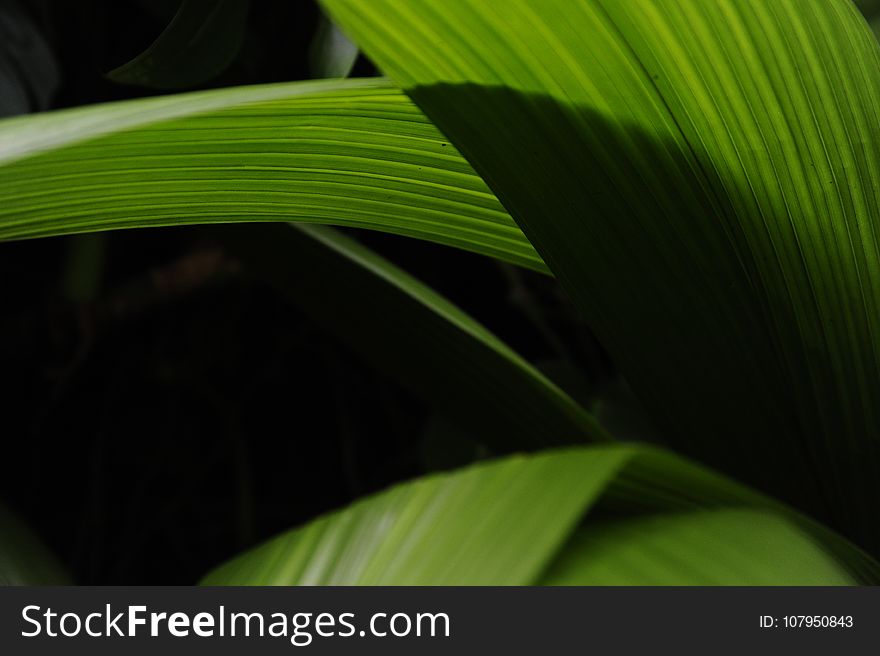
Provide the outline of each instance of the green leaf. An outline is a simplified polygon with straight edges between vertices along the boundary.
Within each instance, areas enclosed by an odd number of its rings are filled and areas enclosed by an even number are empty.
[[[27,526],[6,507],[0,503],[0,586],[43,585],[70,585],[69,578],[55,558]]]
[[[0,240],[122,228],[224,222],[303,221],[377,229],[460,247],[544,271],[540,258],[489,190],[458,153],[406,97],[383,80],[343,80],[246,87],[137,100],[0,120]]]
[[[229,561],[204,577],[203,585],[521,585],[547,581],[557,584],[628,580],[684,584],[700,578],[747,584],[755,582],[818,584],[880,581],[880,566],[846,542],[746,488],[664,452],[644,447],[610,445],[551,451],[529,456],[515,456],[402,484],[284,534]],[[634,546],[627,531],[607,521],[607,516],[656,511],[679,511],[685,519],[676,524],[670,515],[653,527],[638,516],[625,522],[646,524],[639,534],[653,530],[654,537]],[[747,516],[762,518],[749,526],[752,538],[733,535],[733,528]],[[603,547],[616,540],[622,556],[615,560]],[[685,558],[702,549],[697,574]],[[786,562],[794,554],[804,555],[806,570]],[[625,554],[640,548],[641,560],[633,565]],[[675,542],[676,558],[664,557],[664,549]],[[731,549],[743,549],[736,557]]]
[[[224,231],[223,240],[229,250],[243,258],[249,268],[273,283],[313,318],[358,351],[377,369],[392,375],[409,390],[481,438],[496,451],[567,444],[611,438],[579,404],[475,320],[421,282],[357,242],[328,227],[275,225],[243,229],[240,225]]]
[[[657,514],[596,521],[578,530],[539,582],[543,585],[738,585],[852,585],[856,580],[792,522],[775,513],[745,509],[716,509]]]
[[[595,497],[625,457],[624,452],[608,449],[593,453],[581,451],[510,457],[487,465],[478,465],[454,473],[425,477],[363,500],[270,541],[206,575],[203,585],[396,585],[517,584],[533,580],[579,520],[585,506]]]
[[[178,11],[169,25],[149,48],[132,60],[108,73],[106,77],[117,82],[161,89],[185,89],[209,81],[224,71],[235,58],[245,38],[249,0],[183,0]]]
[[[876,517],[880,486],[880,195],[880,51],[864,20],[848,0],[748,2],[576,0],[510,0],[501,4],[476,0],[374,1],[324,0],[332,15],[378,65],[401,85],[483,176],[567,290],[671,444],[697,458],[737,474],[825,518],[876,553],[880,546]]]

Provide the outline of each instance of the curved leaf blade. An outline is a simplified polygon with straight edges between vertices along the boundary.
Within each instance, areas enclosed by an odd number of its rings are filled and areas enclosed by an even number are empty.
[[[453,473],[425,477],[360,501],[346,509],[325,516],[270,541],[214,570],[201,582],[206,585],[467,585],[520,584],[533,580],[579,520],[584,507],[598,493],[626,456],[621,451],[601,450],[591,453],[577,451],[509,457],[487,465],[478,465]]]
[[[334,17],[452,140],[496,193],[574,300],[673,446],[810,509],[876,552],[880,543],[875,517],[880,488],[880,321],[880,199],[880,49],[856,9],[847,0],[751,2],[568,0],[514,0],[500,4],[474,0],[380,1],[324,0]]]
[[[667,585],[682,586],[726,585],[733,586],[816,585],[852,585],[858,581],[795,524],[777,514],[759,510],[726,508],[645,515],[598,521],[578,529],[540,581],[541,585]]]
[[[639,573],[625,562],[592,555],[582,536],[604,535],[606,541],[617,539],[602,524],[610,512],[620,519],[645,510],[706,514],[696,521],[715,541],[688,540],[682,525],[658,532],[663,539],[677,538],[682,555],[706,545],[718,559],[716,570],[706,569],[702,574],[731,581],[729,550],[735,544],[748,549],[734,573],[741,584],[758,581],[807,584],[868,583],[880,581],[880,565],[846,541],[771,500],[713,472],[651,447],[599,445],[509,457],[402,484],[279,536],[213,570],[201,583],[208,585],[526,585],[550,581],[556,584],[582,582],[592,558],[605,577],[687,584],[695,579],[692,572],[678,560],[662,560],[657,548],[664,540],[631,545],[625,532],[618,538],[623,549],[643,549],[643,556],[655,564],[650,572]],[[752,541],[734,537],[723,517],[740,517],[744,508],[769,519],[751,526]],[[809,571],[782,564],[791,552],[807,555],[817,567]],[[780,540],[773,552],[761,551],[767,540]],[[597,522],[588,513],[597,506],[604,508]],[[773,578],[774,566],[781,575]]]
[[[539,270],[546,270],[537,254],[486,186],[451,145],[404,95],[382,80],[343,80],[246,87],[138,100],[15,118],[0,122],[0,240],[112,229],[199,223],[297,221],[377,229],[467,249]]]

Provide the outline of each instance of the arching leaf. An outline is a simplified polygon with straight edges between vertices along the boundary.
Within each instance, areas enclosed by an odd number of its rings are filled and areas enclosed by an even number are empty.
[[[345,80],[245,87],[137,100],[14,118],[0,122],[0,240],[131,227],[246,221],[302,221],[378,229],[464,248],[543,271],[543,262],[482,181],[449,143],[404,95],[382,80]]]
[[[651,448],[611,445],[568,449],[502,459],[402,484],[274,538],[215,569],[201,582],[206,585],[476,585],[585,584],[631,581],[683,584],[718,582],[741,584],[848,584],[880,581],[880,566],[848,543],[772,501],[710,471]],[[738,535],[747,520],[749,536]],[[653,524],[640,513],[655,513]],[[699,563],[688,561],[699,553]]]
[[[668,439],[681,450],[775,492],[828,520],[873,551],[880,549],[875,500],[880,496],[880,196],[880,48],[850,0],[747,2],[716,1],[512,0],[502,3],[474,0],[378,1],[324,0],[336,20],[454,142],[503,202],[575,302]]]

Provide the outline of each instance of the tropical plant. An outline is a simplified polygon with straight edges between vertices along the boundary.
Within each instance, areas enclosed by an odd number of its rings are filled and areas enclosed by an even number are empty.
[[[479,439],[496,458],[403,483],[281,535],[211,571],[205,584],[873,584],[880,582],[880,536],[876,522],[880,472],[880,50],[864,17],[849,0],[372,0],[321,0],[328,14],[389,77],[305,82],[184,93],[12,118],[0,122],[0,239],[20,239],[123,228],[203,223],[249,223],[217,229],[216,238],[331,331]],[[464,249],[553,277],[567,294],[659,430],[656,444],[622,441],[614,426],[453,304],[360,242],[328,226],[378,230]],[[21,547],[33,539],[11,518],[5,524],[0,578],[41,582],[56,569],[41,550]],[[187,84],[191,71],[162,68],[180,36],[113,74],[166,88]]]

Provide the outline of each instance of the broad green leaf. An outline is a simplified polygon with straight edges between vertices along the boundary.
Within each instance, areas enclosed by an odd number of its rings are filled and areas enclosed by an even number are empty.
[[[108,73],[107,77],[113,81],[161,89],[183,89],[207,82],[224,71],[234,59],[238,53],[246,32],[249,0],[183,0],[179,9],[170,23],[149,48],[132,60]]]
[[[797,525],[775,513],[759,510],[726,508],[643,515],[592,522],[577,530],[540,581],[540,585],[803,585],[808,583],[822,585],[852,585],[856,580],[804,533]]]
[[[625,458],[625,451],[603,448],[595,452],[579,451],[547,452],[532,456],[512,456],[487,465],[478,465],[452,473],[425,477],[360,501],[339,512],[332,513],[274,539],[209,573],[201,583],[208,585],[440,585],[522,584],[533,581],[579,520],[584,508],[594,499]]]
[[[6,507],[0,503],[0,586],[39,585],[68,585],[69,578],[55,558],[27,526]]]
[[[683,558],[701,550],[699,577],[743,584],[755,582],[817,584],[872,582],[880,581],[880,566],[857,549],[781,506],[729,480],[663,452],[644,447],[603,445],[509,457],[399,485],[293,530],[235,558],[205,576],[204,585],[524,585],[548,581],[557,584],[626,580],[688,584],[698,577]],[[653,527],[654,538],[633,546],[622,522],[638,523],[639,513],[665,511],[666,523]],[[750,524],[751,538],[731,534],[737,521],[740,531],[745,517],[762,518]],[[785,561],[795,554],[803,555],[812,569],[799,569]],[[625,556],[634,549],[642,549],[640,561],[632,565]],[[607,553],[615,540],[622,556],[616,560]],[[664,548],[676,544],[675,558],[664,558]],[[678,511],[685,519],[675,524],[669,511]],[[607,518],[613,512],[618,517],[617,532]],[[737,559],[730,553],[742,549]]]
[[[406,97],[383,80],[343,80],[246,87],[137,100],[0,120],[0,240],[122,228],[220,222],[304,221],[378,229],[464,248],[543,271],[543,262],[489,190],[458,153]]]
[[[482,438],[496,451],[611,439],[595,420],[573,399],[471,317],[425,285],[359,243],[328,227],[274,225],[249,227],[233,226],[223,232],[221,238],[230,250],[244,259],[248,267],[275,285],[317,321],[354,348],[376,368],[393,376],[405,387]]]
[[[426,0],[416,3],[400,0],[323,0],[335,19],[379,66],[408,93],[484,177],[580,309],[673,446],[810,509],[876,553],[880,546],[876,517],[880,486],[880,195],[880,51],[864,20],[849,0],[623,0]]]

